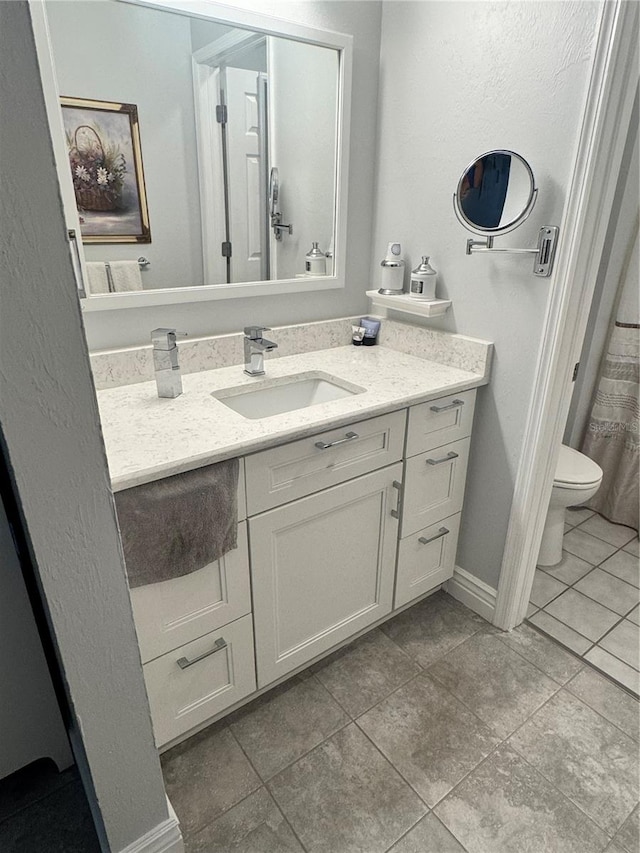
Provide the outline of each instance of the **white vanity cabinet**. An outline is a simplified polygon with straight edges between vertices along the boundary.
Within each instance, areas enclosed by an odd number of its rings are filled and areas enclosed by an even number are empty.
[[[464,492],[476,391],[471,391],[449,396],[410,408],[407,433],[401,529],[398,553],[394,608],[399,608],[444,582],[453,575]]]
[[[292,671],[387,615],[392,609],[406,411],[400,411],[354,424],[247,457],[246,467],[258,687],[263,687]],[[277,504],[282,504],[252,516],[251,511]]]
[[[445,582],[453,576],[476,392],[471,390],[337,428],[254,453],[240,462],[238,547],[219,561],[183,577],[132,590],[132,599],[157,744],[163,747],[200,728],[257,691],[287,676]]]

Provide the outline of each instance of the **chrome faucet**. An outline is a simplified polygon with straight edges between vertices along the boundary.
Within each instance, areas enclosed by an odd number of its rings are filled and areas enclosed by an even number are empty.
[[[262,337],[262,332],[271,330],[267,327],[250,326],[244,328],[244,371],[247,375],[254,376],[264,375],[264,353],[269,352],[277,348],[277,344]]]
[[[162,398],[174,398],[182,394],[182,384],[178,356],[178,348],[176,344],[176,329],[158,328],[151,332],[151,340],[153,348],[153,358],[155,377],[157,386],[158,396]]]

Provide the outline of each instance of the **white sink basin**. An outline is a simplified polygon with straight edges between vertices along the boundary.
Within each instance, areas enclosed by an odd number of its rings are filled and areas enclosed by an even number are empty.
[[[362,393],[366,390],[343,380],[316,371],[278,379],[267,380],[256,385],[243,385],[214,392],[211,395],[236,412],[249,419],[260,419],[324,403]]]

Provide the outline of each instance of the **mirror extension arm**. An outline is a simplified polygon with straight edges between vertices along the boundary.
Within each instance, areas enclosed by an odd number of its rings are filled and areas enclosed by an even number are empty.
[[[468,239],[466,245],[466,255],[476,252],[507,253],[516,254],[532,254],[536,256],[534,262],[534,274],[541,277],[549,277],[552,271],[559,231],[558,226],[543,226],[539,231],[537,247],[528,249],[508,248],[493,248],[494,236],[489,236],[483,241]]]

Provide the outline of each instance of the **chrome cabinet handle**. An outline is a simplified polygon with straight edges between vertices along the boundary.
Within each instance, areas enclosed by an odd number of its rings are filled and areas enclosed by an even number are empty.
[[[396,509],[392,509],[390,512],[391,516],[397,519],[399,518],[400,511],[402,499],[402,483],[393,480],[392,487],[398,490],[398,499]]]
[[[460,407],[464,405],[464,400],[455,399],[451,404],[443,406],[431,406],[430,410],[436,413],[438,413]]]
[[[434,466],[442,463],[450,461],[456,458],[458,458],[458,454],[454,452],[449,452],[446,456],[440,459],[432,459],[430,458],[426,460],[426,464]]]
[[[184,657],[179,658],[177,661],[178,666],[183,670],[196,663],[212,655],[221,650],[227,648],[227,643],[223,638],[219,638],[215,643],[213,648],[203,653],[191,660]]]
[[[323,442],[319,441],[315,443],[315,447],[319,449],[326,449],[340,445],[353,440],[359,438],[358,434],[354,432],[347,432],[345,438],[328,443]]]
[[[438,533],[433,536],[429,538],[419,537],[418,542],[424,545],[428,544],[446,535],[450,532],[446,527],[441,527]]]

